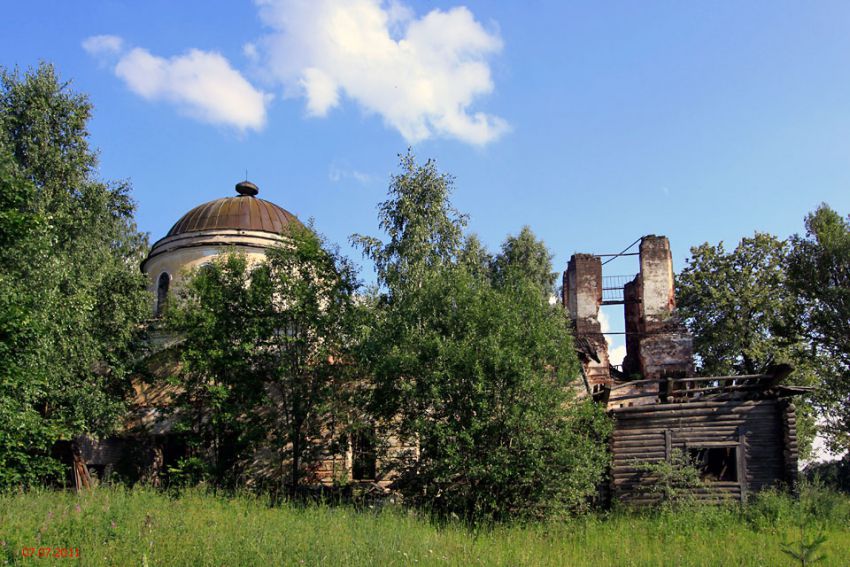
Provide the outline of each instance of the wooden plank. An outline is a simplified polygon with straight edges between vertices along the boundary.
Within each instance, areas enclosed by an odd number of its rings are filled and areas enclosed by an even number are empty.
[[[741,487],[739,482],[725,481],[719,481],[717,482],[707,482],[705,486],[693,488],[687,491],[701,494],[711,492],[740,492]],[[638,487],[643,486],[642,479],[628,478],[615,479],[615,485],[620,486],[627,487],[632,485]]]
[[[749,380],[772,379],[772,376],[763,374],[750,374],[752,375],[728,376],[704,377],[676,378],[671,379],[672,383],[687,382],[712,381],[744,380]]]
[[[631,381],[611,387],[609,391],[613,392],[620,389],[631,387],[638,385],[659,384],[664,382],[664,380],[652,379],[647,379],[645,380],[637,380]]]
[[[733,447],[737,448],[739,442],[735,441],[702,441],[700,442],[691,442],[684,444],[689,448],[720,448]]]
[[[638,442],[663,442],[663,430],[650,430],[652,431],[640,432],[617,432],[621,435],[615,435],[613,439],[613,443]]]
[[[614,444],[615,451],[617,448],[636,447],[650,448],[657,447],[663,447],[665,443],[662,437],[654,440],[649,440],[619,441]]]
[[[723,426],[736,427],[740,423],[745,423],[763,431],[775,431],[777,426],[774,422],[774,415],[757,415],[723,414],[719,415],[664,416],[657,416],[647,419],[624,422],[620,421],[615,422],[615,430],[619,432],[640,433],[642,429],[644,433],[655,433],[666,428],[683,429],[690,427]]]
[[[620,424],[615,425],[618,432],[622,432],[622,435],[649,434],[657,434],[666,429],[684,429],[689,427],[696,428],[729,427],[733,428],[745,424],[749,425],[753,423],[742,418],[724,417],[718,419],[714,419],[710,421],[685,421],[681,419],[677,419],[655,420],[651,422],[645,422],[628,427],[624,427]],[[760,426],[756,427],[765,431],[769,431],[766,427]]]
[[[747,469],[746,465],[747,461],[748,442],[746,429],[739,432],[739,445],[736,456],[737,466],[737,477],[740,485],[741,497],[741,502],[746,502],[747,498],[747,483],[746,479],[747,475]]]
[[[622,464],[638,460],[638,461],[650,459],[657,460],[662,460],[666,459],[666,455],[663,449],[655,451],[646,452],[617,453],[612,463],[617,464]]]
[[[769,407],[748,406],[737,408],[694,408],[670,410],[659,410],[657,404],[648,407],[657,408],[641,413],[632,413],[625,415],[614,414],[614,418],[618,423],[638,421],[647,421],[652,419],[665,418],[684,418],[723,416],[731,416],[748,417],[752,416],[769,417],[775,415],[775,411]]]
[[[695,402],[697,401],[669,404],[661,404],[653,406],[637,406],[622,408],[616,408],[610,411],[617,417],[650,411],[674,411],[682,409],[725,408],[733,408],[750,407],[758,405],[775,405],[775,400],[770,399],[766,400],[731,400],[715,401]]]
[[[661,446],[651,448],[639,447],[633,447],[614,450],[613,454],[615,459],[620,458],[634,458],[646,455],[666,457],[665,447]]]
[[[727,414],[703,414],[681,415],[657,415],[638,420],[617,421],[615,422],[617,430],[623,430],[646,429],[650,431],[662,426],[666,423],[671,423],[676,424],[680,428],[690,426],[695,426],[699,427],[708,424],[716,424],[724,422],[738,422],[752,420],[758,421],[764,419],[770,419],[770,416],[752,416],[744,414]]]
[[[660,438],[649,440],[651,439],[646,439],[630,441],[620,441],[611,444],[611,450],[635,448],[664,448],[664,439],[659,437]]]
[[[689,394],[712,392],[724,392],[743,391],[764,389],[764,386],[759,384],[742,384],[740,385],[731,385],[721,386],[723,385],[699,387],[681,390],[674,390],[673,394]],[[676,398],[683,397],[685,396],[674,396]]]
[[[737,432],[738,426],[733,424],[722,424],[704,424],[700,426],[694,426],[666,428],[672,430],[674,437],[679,437],[683,435],[696,434],[701,434],[706,432],[706,430],[715,431],[733,434]]]
[[[658,405],[659,392],[650,391],[650,392],[639,393],[623,396],[609,397],[609,403],[616,403],[628,400],[651,398],[653,402],[644,405]],[[637,406],[625,406],[628,407],[639,407]],[[619,408],[611,408],[615,410]]]

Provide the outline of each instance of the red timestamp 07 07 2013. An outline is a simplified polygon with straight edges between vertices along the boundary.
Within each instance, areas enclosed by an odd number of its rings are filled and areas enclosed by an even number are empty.
[[[23,547],[21,551],[22,557],[27,558],[57,558],[80,559],[80,553],[79,548],[57,547]]]

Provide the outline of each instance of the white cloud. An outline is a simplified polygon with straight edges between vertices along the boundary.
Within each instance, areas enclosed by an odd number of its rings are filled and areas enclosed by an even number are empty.
[[[162,100],[174,104],[183,112],[201,121],[231,126],[241,130],[261,130],[266,123],[266,109],[273,96],[254,87],[218,53],[192,49],[183,55],[167,58],[157,56],[142,48],[135,48],[124,52],[122,39],[115,36],[93,36],[83,42],[84,49],[92,55],[110,55],[118,59],[113,72],[123,80],[130,90],[148,100]]]
[[[414,142],[436,136],[453,137],[472,144],[481,145],[495,140],[509,129],[507,122],[499,117],[469,110],[475,99],[492,92],[494,88],[488,58],[501,50],[502,42],[496,32],[486,30],[466,7],[457,7],[446,11],[434,10],[417,19],[407,6],[397,2],[382,2],[378,0],[257,0],[263,22],[274,31],[258,43],[273,80],[282,82],[286,95],[305,97],[308,115],[322,117],[341,104],[342,95],[355,101],[366,111],[380,115],[388,125],[398,130],[407,141]]]
[[[335,162],[332,162],[329,168],[328,177],[331,182],[336,183],[345,180],[351,179],[363,185],[370,183],[373,179],[372,176],[366,173],[339,165]]]
[[[626,345],[620,345],[612,348],[609,344],[609,364],[616,366],[621,366],[626,355]]]
[[[611,335],[606,334],[605,338],[608,348],[609,364],[616,366],[621,365],[626,355],[626,347],[623,343],[614,347],[614,341]],[[600,322],[601,332],[606,333],[611,331],[610,321],[607,315],[603,309],[600,309],[597,319]]]
[[[258,61],[259,57],[258,51],[256,46],[253,42],[249,42],[243,45],[243,55],[249,60],[253,62]]]
[[[120,37],[112,35],[99,35],[92,36],[84,40],[82,44],[83,49],[92,56],[113,55],[121,52],[123,48],[123,41]]]

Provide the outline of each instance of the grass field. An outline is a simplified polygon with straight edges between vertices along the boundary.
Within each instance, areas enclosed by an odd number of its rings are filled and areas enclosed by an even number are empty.
[[[173,565],[177,566],[330,565],[586,565],[591,566],[706,565],[795,565],[794,561],[780,551],[780,542],[799,539],[800,506],[784,495],[769,494],[746,508],[695,508],[646,514],[613,513],[523,526],[505,526],[475,530],[456,524],[438,526],[410,511],[392,509],[359,511],[347,506],[335,507],[322,505],[270,507],[263,499],[246,496],[225,498],[195,490],[171,498],[165,493],[142,489],[101,488],[85,495],[44,491],[0,496],[0,565]],[[819,565],[850,566],[850,498],[819,492],[809,499],[810,517],[806,535],[822,531],[828,538],[821,548],[829,557]],[[46,547],[79,549],[80,559],[23,557],[22,550]]]

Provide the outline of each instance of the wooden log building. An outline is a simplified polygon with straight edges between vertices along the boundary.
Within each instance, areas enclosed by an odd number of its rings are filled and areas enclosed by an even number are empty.
[[[685,488],[697,500],[721,501],[728,500],[745,501],[749,495],[769,487],[779,486],[793,489],[796,483],[798,455],[795,408],[790,398],[806,389],[774,385],[782,372],[756,377],[728,377],[695,379],[682,383],[671,381],[670,386],[690,387],[676,396],[663,397],[650,403],[629,405],[620,398],[609,410],[614,420],[614,431],[611,441],[612,462],[610,479],[612,497],[620,502],[639,504],[656,503],[661,496],[654,485],[657,481],[648,465],[673,460],[676,452],[692,463],[700,473],[701,485]]]
[[[792,370],[787,364],[770,369],[765,374],[741,376],[694,377],[693,339],[676,314],[672,257],[667,237],[650,235],[640,239],[640,252],[609,255],[573,254],[563,275],[563,302],[573,322],[586,393],[606,406],[615,423],[610,446],[612,457],[609,496],[616,501],[634,504],[651,504],[663,497],[659,489],[660,463],[685,462],[697,468],[701,481],[680,489],[702,501],[746,500],[749,495],[771,486],[794,487],[797,477],[796,413],[791,398],[810,389],[783,385]],[[601,305],[624,305],[626,355],[621,366],[610,364],[607,338],[598,318]],[[602,272],[602,256],[639,256],[640,272],[633,276],[604,276]]]

